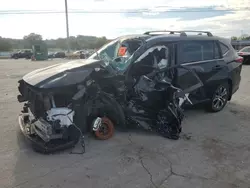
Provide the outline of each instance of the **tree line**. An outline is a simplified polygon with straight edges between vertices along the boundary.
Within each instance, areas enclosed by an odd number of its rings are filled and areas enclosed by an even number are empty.
[[[0,51],[10,51],[16,49],[31,49],[33,44],[38,43],[36,42],[42,41],[46,43],[48,48],[51,49],[57,49],[66,50],[67,48],[67,42],[66,38],[62,38],[46,40],[43,40],[42,36],[39,34],[34,33],[30,33],[30,34],[23,37],[23,39],[18,39],[4,38],[0,37]],[[71,50],[92,49],[94,49],[99,48],[105,44],[110,41],[105,37],[101,37],[89,36],[78,35],[76,36],[70,36],[69,39],[69,45]]]
[[[250,40],[250,36],[248,34],[244,34],[238,37],[234,36],[233,37],[232,35],[231,40],[235,40],[233,41],[240,40]]]
[[[46,43],[48,48],[51,49],[57,49],[66,50],[67,48],[67,42],[66,38],[62,38],[46,40],[43,40],[42,35],[34,33],[30,33],[30,34],[23,37],[23,39],[19,39],[3,38],[0,35],[0,51],[11,51],[15,49],[31,49],[33,44],[42,41]],[[71,50],[92,49],[94,49],[99,48],[105,44],[110,41],[105,37],[86,36],[82,35],[78,35],[76,36],[70,36],[69,39],[69,45]],[[245,34],[238,37],[234,36],[231,37],[231,40],[250,40],[250,36],[246,34]]]

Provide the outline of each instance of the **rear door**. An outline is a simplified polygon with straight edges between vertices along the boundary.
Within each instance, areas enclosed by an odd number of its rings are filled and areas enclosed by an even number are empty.
[[[196,41],[182,41],[178,44],[177,57],[177,63],[185,67],[189,68],[195,72],[203,83],[203,87],[195,92],[190,94],[190,99],[191,97],[194,103],[200,102],[209,98],[213,92],[217,84],[227,76],[226,64],[222,58],[221,52],[217,41],[211,40],[198,40]],[[194,84],[195,79],[193,79],[193,76],[184,69],[179,69],[177,75],[177,83],[182,89],[186,89]]]

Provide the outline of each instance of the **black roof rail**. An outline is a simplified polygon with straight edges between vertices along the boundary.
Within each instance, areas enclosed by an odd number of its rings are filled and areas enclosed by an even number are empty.
[[[181,32],[194,32],[199,34],[197,35],[202,35],[202,33],[208,34],[206,35],[212,37],[213,36],[211,32],[207,31],[203,31],[189,30],[185,30]]]
[[[185,32],[181,31],[177,31],[167,30],[157,30],[153,31],[148,31],[143,34],[146,35],[150,35],[151,33],[159,33],[166,32],[164,33],[169,32],[167,33],[172,34],[179,33],[180,35],[181,36],[187,36]],[[153,35],[155,35],[153,34],[151,34]],[[155,34],[156,35],[158,34]]]
[[[154,31],[148,31],[143,34],[148,35],[150,35],[151,33],[158,33],[165,32],[169,32],[169,34],[173,34],[178,33],[181,35],[179,36],[187,36],[186,32],[195,32],[199,34],[197,35],[202,35],[202,33],[206,33],[207,35],[207,36],[211,37],[213,36],[211,32],[207,31],[203,31],[187,30],[179,31],[163,30],[158,30]],[[153,36],[154,34],[152,34]],[[158,35],[156,34],[154,35]]]

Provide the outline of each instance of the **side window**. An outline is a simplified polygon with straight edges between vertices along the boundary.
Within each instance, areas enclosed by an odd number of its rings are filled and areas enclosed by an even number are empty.
[[[215,49],[214,54],[215,57],[213,58],[217,59],[221,58],[220,52],[219,45],[216,41],[214,44],[214,51]]]
[[[203,57],[203,60],[210,60],[214,59],[214,42],[210,41],[212,42],[201,42],[203,56],[202,54]]]
[[[223,57],[229,50],[229,48],[225,45],[222,43],[220,43],[220,47],[222,52]]]
[[[168,63],[169,55],[169,49],[165,46],[161,45],[163,46],[155,46],[150,48],[143,53],[135,62],[135,63],[145,65],[147,65],[160,68],[161,69],[167,67]]]
[[[181,43],[180,48],[180,53],[179,55],[181,59],[180,58],[180,63],[187,63],[199,61],[209,60],[214,59],[214,42],[212,41],[191,41],[189,42],[185,42]]]
[[[158,45],[160,46],[154,46],[148,49],[134,62],[135,64],[131,74],[134,76],[139,77],[142,75],[146,75],[152,72],[154,68],[158,68],[161,69],[167,67],[169,63],[169,49],[168,47],[163,45]]]

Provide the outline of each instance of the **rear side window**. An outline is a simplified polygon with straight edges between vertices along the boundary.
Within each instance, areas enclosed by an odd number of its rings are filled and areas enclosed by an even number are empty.
[[[220,46],[223,57],[229,50],[229,48],[225,45],[222,43],[220,43]]]
[[[212,41],[187,41],[189,42],[184,42],[180,44],[180,53],[179,55],[181,64],[186,63],[201,61],[210,60],[214,59],[214,42]]]
[[[214,50],[215,59],[217,59],[221,58],[220,49],[219,45],[216,41],[214,44],[215,47]]]

